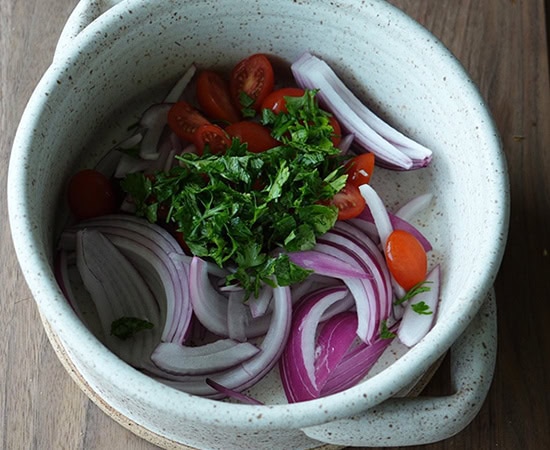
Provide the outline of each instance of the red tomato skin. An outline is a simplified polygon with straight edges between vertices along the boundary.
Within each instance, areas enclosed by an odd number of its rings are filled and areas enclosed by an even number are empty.
[[[187,142],[193,142],[194,136],[197,129],[202,125],[210,124],[210,121],[206,118],[194,107],[190,104],[184,101],[179,101],[174,104],[168,113],[168,124],[171,130],[180,138]]]
[[[242,143],[247,143],[249,152],[260,153],[281,144],[271,136],[269,129],[256,122],[246,121],[242,121],[230,125],[224,129],[231,137],[238,138]]]
[[[224,153],[227,148],[231,145],[231,141],[224,130],[218,126],[213,124],[206,124],[198,127],[193,137],[193,141],[197,149],[197,154],[202,155],[206,145],[210,146],[210,153],[217,154]]]
[[[85,169],[78,172],[72,176],[68,183],[67,196],[69,207],[74,216],[79,220],[83,220],[108,214],[114,213],[117,209],[117,200],[115,190],[111,180],[101,173],[92,169]]]
[[[235,107],[232,102],[228,84],[222,76],[216,72],[205,70],[200,73],[197,78],[197,86],[196,90],[198,102],[201,108],[210,119],[233,123],[240,120],[240,113]]]
[[[263,54],[254,54],[240,61],[232,70],[230,80],[230,92],[235,106],[240,112],[243,107],[240,100],[240,94],[243,92],[253,100],[253,104],[251,106],[254,110],[258,111],[264,98],[273,90],[274,84],[274,72],[270,60]]]
[[[338,220],[348,220],[356,217],[362,213],[366,205],[365,201],[359,190],[356,186],[350,184],[346,184],[343,189],[334,196],[330,203],[334,205],[338,208]]]
[[[305,94],[305,90],[300,88],[290,87],[284,87],[276,90],[270,93],[263,101],[261,105],[261,109],[268,109],[272,110],[275,114],[284,113],[288,112],[286,105],[285,97],[301,97]]]
[[[329,122],[333,129],[333,134],[331,139],[334,146],[334,147],[338,147],[341,141],[342,131],[341,132],[341,127],[337,119],[333,116],[329,117]]]
[[[348,183],[352,184],[358,187],[363,184],[367,184],[369,183],[374,170],[375,161],[375,157],[373,153],[363,153],[349,160],[345,165],[348,176]]]
[[[408,291],[416,285],[425,280],[427,273],[427,257],[426,252],[417,238],[407,231],[397,229],[392,232],[388,238],[385,247],[385,255],[389,270],[398,284]]]

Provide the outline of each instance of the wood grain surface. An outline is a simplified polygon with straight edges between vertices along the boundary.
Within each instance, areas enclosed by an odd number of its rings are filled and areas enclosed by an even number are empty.
[[[509,166],[512,204],[510,230],[505,256],[496,284],[499,330],[497,366],[491,390],[479,414],[465,430],[446,441],[421,447],[426,450],[463,449],[537,450],[550,448],[550,185],[550,103],[547,26],[544,0],[390,0],[431,30],[458,57],[479,87],[492,112],[501,135]],[[8,450],[31,449],[153,449],[157,447],[131,433],[108,417],[85,396],[62,367],[46,337],[36,308],[19,270],[11,242],[4,187],[0,200],[0,448]],[[26,102],[51,60],[56,42],[66,19],[76,4],[76,0],[0,0],[0,178],[5,181],[12,142]],[[448,365],[444,363],[428,387],[427,392],[434,395],[448,393]]]

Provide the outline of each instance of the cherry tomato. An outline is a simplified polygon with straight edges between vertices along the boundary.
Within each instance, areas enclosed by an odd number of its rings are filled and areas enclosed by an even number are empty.
[[[334,146],[337,147],[340,143],[342,134],[341,127],[337,119],[333,116],[332,115],[329,119],[329,123],[332,127],[334,131],[333,134],[332,139],[331,139]]]
[[[427,273],[427,256],[425,251],[421,244],[415,236],[408,232],[403,230],[394,230],[388,237],[385,247],[385,255],[389,270],[398,284],[402,286],[407,291],[419,283],[425,280]]]
[[[201,125],[210,124],[210,121],[204,117],[201,113],[188,103],[184,101],[181,101],[174,104],[168,112],[168,124],[171,130],[180,138],[188,142],[192,142],[196,131]]]
[[[224,153],[227,148],[231,145],[231,142],[225,131],[217,125],[209,124],[198,126],[194,136],[193,141],[197,149],[198,154],[201,156],[206,146],[208,146],[211,153],[215,154]]]
[[[331,202],[333,204],[338,208],[338,220],[347,220],[358,216],[364,209],[366,205],[365,201],[358,188],[349,183],[344,186],[345,187],[334,196]]]
[[[255,153],[259,153],[279,145],[281,144],[271,136],[269,129],[256,122],[246,121],[242,121],[230,125],[224,129],[231,137],[240,139],[241,142],[248,144],[248,151]]]
[[[288,112],[286,105],[286,101],[285,97],[302,97],[305,93],[305,89],[290,87],[278,89],[270,93],[263,101],[261,105],[261,109],[268,109],[272,110],[275,114],[284,113]]]
[[[363,153],[349,160],[345,165],[348,176],[348,182],[358,187],[363,184],[368,184],[374,170],[375,158],[373,153]]]
[[[233,104],[230,95],[228,83],[216,72],[204,70],[200,73],[197,79],[197,99],[199,104],[202,109],[210,118],[231,123],[236,122],[240,119],[240,114]]]
[[[76,173],[69,181],[67,195],[69,207],[76,218],[82,220],[116,212],[117,206],[116,193],[110,180],[104,174],[92,169],[85,169]]]
[[[258,111],[263,100],[273,89],[274,83],[274,75],[273,68],[268,58],[262,54],[254,54],[249,57],[241,61],[233,68],[230,79],[230,91],[234,103],[241,112],[245,108],[251,108],[256,111]],[[243,104],[241,96],[243,94],[250,99],[251,105]]]

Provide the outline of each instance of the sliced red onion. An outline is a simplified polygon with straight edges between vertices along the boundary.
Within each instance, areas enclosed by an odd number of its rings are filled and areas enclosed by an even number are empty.
[[[393,227],[387,210],[382,200],[376,191],[368,184],[364,184],[359,187],[361,194],[365,200],[366,204],[369,209],[372,216],[379,235],[382,248],[385,248],[387,239],[393,230]]]
[[[73,289],[72,278],[69,273],[69,269],[76,264],[76,256],[74,252],[70,253],[62,249],[57,252],[54,265],[56,281],[59,283],[60,288],[70,305],[82,322],[86,323],[86,318],[84,314]]]
[[[372,152],[377,156],[377,160],[390,166],[405,170],[424,167],[430,163],[432,156],[431,151],[405,136],[378,117],[363,104],[345,85],[325,62],[307,52],[290,66],[299,87],[319,90],[318,96],[327,109],[335,115],[343,127],[355,135],[355,142],[366,150]]]
[[[208,374],[230,368],[245,361],[255,355],[259,352],[259,348],[252,344],[244,342],[240,342],[230,339],[221,339],[214,342],[195,347],[184,346],[176,343],[161,343],[156,347],[151,356],[151,360],[161,369],[167,372],[184,375],[193,375]]]
[[[424,193],[426,194],[419,195],[410,200],[402,206],[395,212],[395,216],[396,216],[405,221],[409,222],[418,214],[427,208],[430,204],[433,198],[433,193]]]
[[[117,243],[125,253],[141,271],[142,276],[153,288],[159,298],[164,298],[166,305],[164,330],[161,339],[166,342],[183,342],[192,316],[192,312],[187,279],[188,269],[185,265],[172,256],[176,253],[182,253],[181,248],[175,239],[164,229],[143,219],[128,215],[117,214],[100,217],[84,221],[73,227],[67,228],[62,235],[61,244],[69,247],[69,241],[74,232],[82,228],[96,229],[107,235],[112,241]]]
[[[229,389],[222,385],[208,378],[207,377],[206,383],[219,392],[225,397],[231,398],[240,402],[240,403],[252,405],[263,405],[263,403],[249,396],[231,389]]]
[[[419,342],[431,329],[434,322],[438,307],[440,287],[440,266],[436,265],[428,274],[426,278],[426,286],[431,288],[427,291],[419,293],[410,299],[405,306],[404,313],[397,333],[400,341],[406,346],[411,347]],[[428,308],[427,312],[432,312],[429,314],[420,314],[414,311],[413,305],[421,303],[422,301]]]
[[[355,137],[353,134],[350,133],[343,136],[338,146],[338,147],[343,155],[348,154]]]
[[[256,355],[244,362],[230,369],[217,373],[210,374],[207,378],[231,391],[241,392],[256,383],[270,371],[279,359],[287,341],[290,329],[292,310],[290,291],[289,287],[275,287],[273,299],[274,306],[270,326],[262,341],[259,345],[260,350]],[[153,370],[152,375],[157,376],[159,381],[188,393],[216,398],[227,395],[211,387],[212,383],[207,383],[204,376],[177,376],[165,372],[161,373]]]
[[[388,213],[393,230],[398,229],[406,231],[415,236],[421,244],[426,252],[431,251],[432,249],[432,244],[413,224],[389,212]],[[365,207],[362,213],[356,218],[348,220],[345,222],[352,224],[369,235],[370,238],[375,242],[379,242],[378,232],[374,223],[374,219],[368,207]]]
[[[195,64],[191,64],[191,65],[174,85],[170,91],[164,99],[164,103],[174,103],[178,101],[181,97],[195,74],[197,69]]]
[[[103,332],[104,344],[122,359],[135,367],[142,367],[160,340],[160,317],[157,303],[143,279],[134,267],[102,233],[94,230],[82,230],[77,233],[76,248],[77,264],[82,280],[96,307]],[[131,317],[149,321],[154,325],[153,329],[138,333],[134,336],[125,340],[111,335],[111,326],[114,321],[124,317]]]
[[[228,337],[240,342],[245,342],[247,339],[246,329],[248,324],[249,311],[247,306],[244,302],[245,298],[245,293],[242,291],[233,291],[228,293],[227,302],[227,321]]]
[[[280,371],[282,383],[289,403],[318,398],[320,391],[315,378],[315,341],[317,329],[321,318],[326,309],[335,303],[343,299],[347,293],[345,287],[333,287],[315,291],[306,296],[300,303],[294,314],[292,322],[292,331],[280,361]]]
[[[248,304],[252,317],[255,318],[262,316],[268,311],[273,295],[273,289],[270,285],[265,284],[261,289],[257,298],[253,296],[248,299]]]
[[[146,131],[140,144],[140,149],[139,154],[140,158],[147,160],[156,160],[159,156],[159,142],[167,124],[167,117],[169,111],[173,105],[172,103],[160,103],[152,106],[145,111],[141,119],[140,124]]]
[[[357,338],[356,332],[357,326],[357,317],[355,313],[351,312],[343,312],[333,317],[325,323],[323,325],[317,339],[315,367],[315,378],[318,386],[322,390],[331,374],[340,363],[352,344]]]
[[[215,289],[209,279],[207,264],[201,258],[193,257],[189,270],[189,283],[191,302],[193,306],[193,311],[200,322],[209,330],[218,336],[229,337],[230,333],[228,325],[228,299]],[[247,316],[246,333],[246,338],[251,338],[263,335],[267,330],[270,324],[270,316],[262,316],[255,319]]]
[[[123,154],[120,159],[116,167],[114,174],[114,178],[123,178],[130,173],[134,173],[146,170],[150,166],[151,162],[148,160],[141,159],[131,155]]]
[[[306,269],[313,270],[316,274],[340,278],[367,278],[370,276],[363,270],[353,266],[345,261],[329,254],[313,250],[294,252],[287,254],[293,263]]]
[[[325,396],[340,392],[355,385],[365,377],[392,341],[392,339],[384,339],[378,338],[370,344],[362,343],[347,353],[329,376],[321,392],[321,396]]]

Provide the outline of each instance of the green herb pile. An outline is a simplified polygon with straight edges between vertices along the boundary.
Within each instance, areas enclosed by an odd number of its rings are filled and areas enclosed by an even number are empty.
[[[123,189],[130,194],[137,207],[137,214],[155,222],[159,220],[160,206],[168,210],[166,221],[175,224],[193,254],[231,269],[227,283],[239,283],[250,293],[257,295],[262,283],[285,286],[302,280],[310,273],[291,262],[284,253],[312,249],[318,237],[333,227],[338,215],[337,208],[330,204],[330,199],[344,187],[347,176],[343,168],[339,150],[330,141],[334,131],[329,122],[329,114],[318,107],[314,90],[308,90],[302,98],[286,98],[288,113],[275,114],[269,110],[262,110],[261,122],[272,130],[272,136],[281,142],[280,146],[261,153],[249,153],[246,145],[235,139],[224,154],[211,154],[206,150],[203,155],[184,154],[179,157],[180,164],[167,173],[158,171],[153,178],[139,173],[128,175],[122,182]]]

